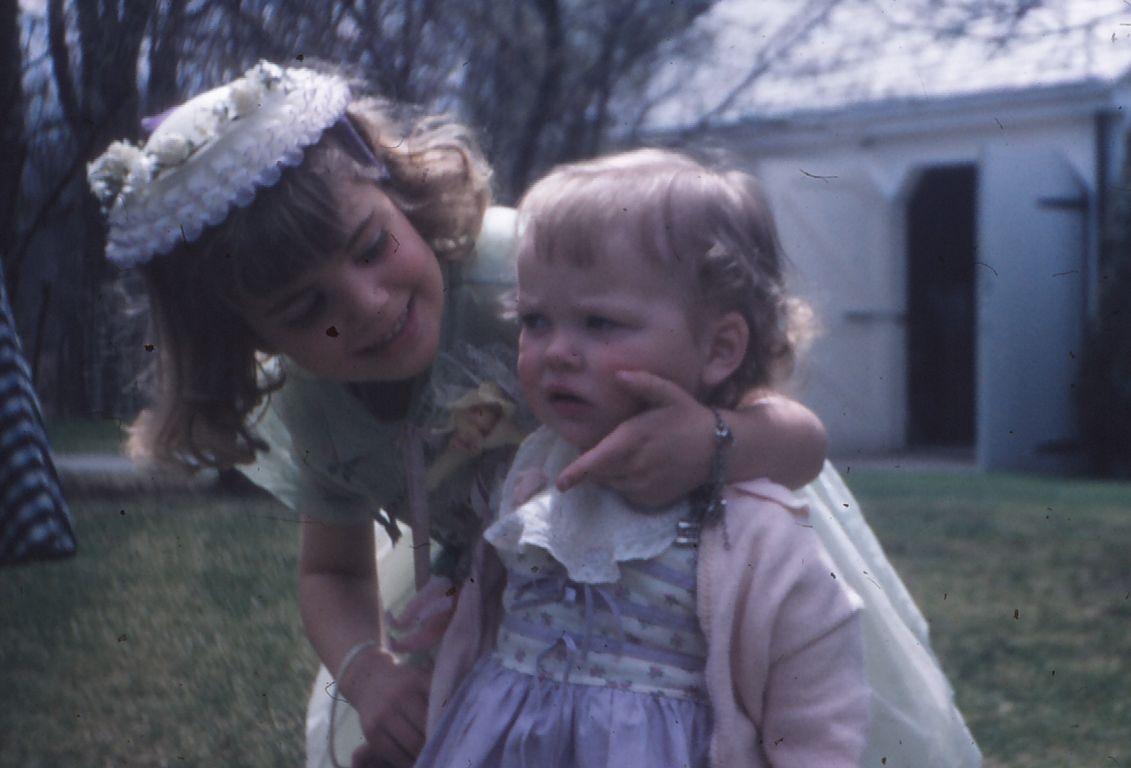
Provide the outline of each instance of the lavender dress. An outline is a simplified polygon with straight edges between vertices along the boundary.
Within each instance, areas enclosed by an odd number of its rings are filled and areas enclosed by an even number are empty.
[[[706,767],[711,718],[703,676],[707,648],[695,612],[695,550],[671,546],[654,559],[620,562],[620,579],[610,584],[583,584],[569,579],[564,568],[544,550],[529,547],[519,552],[499,551],[509,573],[504,599],[505,616],[494,651],[480,661],[460,687],[417,762],[417,768],[516,768],[523,765],[554,768]]]

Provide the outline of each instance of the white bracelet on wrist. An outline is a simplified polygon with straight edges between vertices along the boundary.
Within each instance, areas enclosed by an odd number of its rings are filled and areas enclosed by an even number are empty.
[[[378,646],[378,641],[374,639],[368,639],[355,644],[344,655],[337,674],[334,678],[334,691],[331,697],[331,704],[328,729],[328,751],[333,768],[347,768],[339,762],[335,751],[335,726],[337,705],[340,697],[340,682],[344,677],[355,660],[368,648]]]
[[[336,684],[343,679],[350,667],[362,652],[370,648],[378,645],[378,641],[374,639],[369,639],[357,643],[348,650],[344,656],[341,663],[337,674],[334,678]]]

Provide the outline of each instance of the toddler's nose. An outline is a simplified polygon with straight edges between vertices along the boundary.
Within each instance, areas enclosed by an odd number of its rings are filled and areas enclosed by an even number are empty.
[[[581,351],[568,334],[560,333],[554,336],[547,347],[545,355],[547,364],[556,368],[575,368],[580,367],[582,360]]]

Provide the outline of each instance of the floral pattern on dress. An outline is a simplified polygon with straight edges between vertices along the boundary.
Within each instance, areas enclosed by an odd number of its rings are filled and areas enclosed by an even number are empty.
[[[563,569],[546,553],[529,548],[520,554],[499,552],[512,576],[503,598],[506,614],[528,627],[527,631],[504,624],[499,633],[495,653],[502,666],[546,680],[707,702],[704,669],[707,648],[695,611],[694,576],[695,554],[673,547],[648,563],[657,563],[657,569],[623,567],[621,578],[616,584],[591,585],[591,633],[586,643],[585,586],[565,582]],[[625,642],[644,650],[642,656],[620,652]],[[607,603],[612,598],[621,613],[619,622]],[[667,663],[668,657],[684,660],[684,664]],[[516,610],[514,603],[528,606]]]

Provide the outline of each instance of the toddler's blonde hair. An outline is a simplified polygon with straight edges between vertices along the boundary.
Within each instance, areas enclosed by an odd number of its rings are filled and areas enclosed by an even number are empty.
[[[752,175],[736,171],[715,171],[687,156],[668,150],[642,149],[557,167],[533,186],[521,200],[519,255],[550,259],[565,259],[584,267],[609,254],[605,245],[612,232],[628,233],[637,250],[689,289],[689,307],[703,307],[715,312],[739,311],[750,328],[749,342],[742,364],[724,385],[709,396],[711,404],[732,408],[746,391],[775,384],[791,374],[800,342],[808,333],[811,315],[806,304],[786,293],[781,250],[768,204]]]

